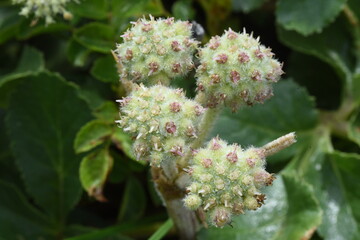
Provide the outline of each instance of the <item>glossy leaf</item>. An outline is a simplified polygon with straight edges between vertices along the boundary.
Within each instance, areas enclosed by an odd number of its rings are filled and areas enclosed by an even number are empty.
[[[82,127],[76,136],[74,146],[76,153],[86,152],[87,151],[101,144],[105,141],[106,137],[110,136],[113,130],[112,126],[105,122],[101,120],[92,120]]]
[[[314,134],[312,142],[308,145],[312,147],[307,148],[295,158],[287,170],[291,169],[299,171],[300,176],[312,185],[315,195],[319,201],[324,214],[322,223],[318,230],[321,236],[330,240],[345,240],[349,239],[354,240],[359,238],[359,216],[360,211],[358,203],[360,194],[359,190],[359,177],[358,173],[360,166],[360,156],[355,154],[349,154],[337,152],[333,152],[329,136],[327,132],[323,130]]]
[[[102,195],[103,190],[103,186],[106,180],[108,175],[112,168],[113,164],[113,159],[109,153],[108,148],[104,148],[96,151],[84,157],[81,163],[80,168],[80,178],[83,188],[87,191],[89,195],[95,198],[99,201],[106,201],[106,198]]]
[[[311,34],[315,32],[319,33],[323,28],[335,19],[342,9],[347,0],[320,0],[316,1],[310,0],[304,0],[300,1],[296,0],[279,0],[277,6],[276,12],[277,22],[281,24],[285,29],[290,30],[295,30],[303,35],[307,35]]]
[[[119,84],[119,75],[117,71],[115,59],[110,55],[107,56],[99,58],[95,61],[93,66],[91,70],[91,74],[97,79],[104,82],[117,83]]]
[[[94,51],[105,53],[110,53],[111,49],[115,48],[115,33],[113,28],[107,25],[101,23],[93,22],[95,23],[90,23],[82,27],[76,31],[74,36],[77,41],[84,46]]]
[[[79,198],[81,193],[81,187],[78,175],[80,160],[75,154],[73,147],[74,138],[80,127],[90,119],[91,115],[85,102],[78,97],[76,88],[58,76],[50,73],[44,73],[26,78],[12,96],[6,122],[13,153],[22,172],[27,190],[38,204],[50,215],[62,223],[68,211],[72,208]]]
[[[305,37],[294,31],[288,31],[278,26],[278,37],[284,44],[297,51],[315,56],[319,58],[333,67],[342,79],[351,87],[352,75],[350,70],[353,64],[353,59],[351,37],[347,31],[345,26],[342,21],[339,20],[329,26],[320,34],[315,34]]]
[[[140,181],[134,177],[129,177],[126,184],[120,209],[119,216],[119,220],[122,221],[120,220],[130,221],[139,219],[144,213],[146,206],[146,201],[147,201],[144,189]]]
[[[291,81],[283,80],[276,84],[274,90],[274,96],[262,105],[256,105],[252,107],[245,107],[234,114],[229,110],[221,113],[213,129],[211,136],[218,135],[231,143],[238,143],[245,147],[250,145],[261,146],[287,133],[295,131],[299,141],[293,146],[275,155],[274,158],[279,159],[284,159],[294,154],[298,148],[307,142],[308,134],[317,124],[317,113],[314,107],[314,102],[312,98],[308,96],[304,89]]]
[[[206,239],[210,240],[214,239],[238,239],[245,240],[249,239],[270,240],[308,239],[307,236],[312,234],[320,223],[322,213],[318,203],[313,195],[312,189],[309,185],[292,175],[285,174],[279,176],[275,181],[273,186],[268,187],[263,191],[267,194],[267,199],[264,206],[257,210],[252,212],[249,211],[242,215],[235,217],[232,223],[232,227],[226,226],[222,229],[212,227],[207,230],[203,229],[199,234],[199,240]]]
[[[18,189],[11,185],[4,182],[0,181],[0,229],[0,237],[7,240],[30,239],[51,239],[55,237],[52,233],[54,228],[51,222],[37,209],[29,204],[25,197]]]

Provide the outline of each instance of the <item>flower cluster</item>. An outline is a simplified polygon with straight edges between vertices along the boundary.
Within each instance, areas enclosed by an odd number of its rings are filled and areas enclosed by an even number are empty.
[[[204,111],[203,107],[191,100],[187,99],[181,89],[173,89],[159,85],[149,88],[142,85],[137,87],[129,96],[119,100],[121,107],[121,118],[118,122],[125,131],[131,133],[136,139],[133,145],[133,149],[135,154],[138,159],[147,159],[152,165],[159,166],[161,162],[168,159],[175,160],[179,157],[183,156],[185,152],[189,150],[189,146],[197,137],[199,124]]]
[[[170,79],[185,74],[194,68],[193,59],[193,55],[198,43],[191,38],[192,32],[192,24],[187,21],[176,21],[172,18],[154,20],[151,15],[149,20],[144,18],[132,23],[132,28],[128,29],[122,36],[124,42],[117,45],[115,52],[119,70],[122,80],[127,80],[137,82],[156,84],[160,82],[164,84],[169,82]]]
[[[207,218],[213,226],[221,227],[230,222],[233,214],[237,215],[242,213],[246,210],[255,210],[263,204],[266,196],[259,191],[264,186],[271,185],[275,177],[265,170],[265,155],[263,149],[251,148],[244,150],[239,145],[228,145],[225,141],[215,138],[208,143],[207,147],[195,151],[191,168],[189,171],[192,179],[192,184],[187,188],[188,193],[184,201],[185,206],[191,210],[195,210],[201,207],[206,213]]]
[[[235,112],[240,105],[252,105],[258,102],[260,103],[272,96],[272,83],[277,82],[283,72],[281,64],[273,58],[274,55],[269,48],[265,47],[259,43],[259,39],[255,39],[250,35],[245,32],[239,34],[229,29],[220,37],[218,36],[212,37],[207,45],[199,51],[199,57],[201,65],[197,68],[197,90],[205,93],[207,107],[214,107],[223,102],[234,110]]]
[[[12,0],[14,4],[22,4],[24,5],[20,13],[22,15],[26,16],[26,17],[33,13],[34,14],[36,18],[45,18],[46,24],[49,24],[54,22],[54,16],[58,14],[62,14],[65,19],[67,19],[71,18],[71,14],[65,9],[65,5],[74,0]]]

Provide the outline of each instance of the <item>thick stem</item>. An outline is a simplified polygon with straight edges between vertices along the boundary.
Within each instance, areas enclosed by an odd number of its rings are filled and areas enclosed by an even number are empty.
[[[169,215],[172,219],[177,230],[178,231],[179,239],[184,240],[191,240],[196,238],[196,233],[200,226],[197,219],[195,212],[187,209],[185,207],[182,200],[185,195],[185,191],[176,186],[175,179],[170,180],[166,177],[162,169],[155,167],[151,167],[152,175],[155,186],[159,193],[160,193]]]

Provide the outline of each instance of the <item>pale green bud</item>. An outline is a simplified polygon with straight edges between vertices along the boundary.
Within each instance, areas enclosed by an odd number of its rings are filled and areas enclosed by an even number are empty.
[[[187,21],[176,21],[172,18],[162,19],[155,20],[151,15],[149,19],[143,18],[133,22],[133,26],[122,35],[123,43],[119,44],[114,52],[116,56],[121,79],[129,81],[142,82],[147,85],[151,85],[159,83],[168,84],[170,79],[186,74],[194,67],[193,60],[193,55],[197,47],[197,42],[191,38],[192,32],[191,33],[192,24]]]
[[[239,106],[246,105],[252,105],[256,103],[262,103],[267,99],[272,96],[272,84],[278,81],[282,72],[282,64],[273,58],[273,54],[270,49],[265,47],[259,43],[259,39],[255,39],[244,31],[243,33],[237,33],[229,29],[221,37],[217,36],[213,37],[205,47],[199,50],[199,58],[201,65],[198,67],[196,75],[197,79],[197,91],[203,91],[206,98],[206,105],[209,107],[215,107],[219,104],[223,103],[227,106],[231,107],[234,112]]]

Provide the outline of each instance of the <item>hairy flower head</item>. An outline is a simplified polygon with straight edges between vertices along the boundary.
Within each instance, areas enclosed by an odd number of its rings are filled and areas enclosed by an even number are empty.
[[[221,36],[212,37],[207,45],[199,51],[199,59],[201,64],[197,69],[197,90],[204,92],[206,99],[206,103],[208,107],[216,107],[219,103],[224,103],[235,111],[242,105],[252,105],[256,103],[261,103],[272,96],[272,84],[278,81],[282,72],[282,65],[277,60],[273,58],[274,54],[267,48],[259,43],[259,39],[255,39],[244,31],[243,33],[236,33],[230,29]]]
[[[214,138],[208,144],[206,148],[199,149],[195,154],[193,159],[190,174],[191,172],[192,184],[187,188],[188,193],[183,202],[187,208],[194,210],[201,207],[205,211],[208,221],[213,225],[219,227],[223,226],[231,221],[231,216],[240,214],[247,210],[255,210],[263,204],[266,196],[259,191],[262,187],[273,184],[274,176],[265,170],[265,156],[263,150],[255,148],[250,148],[243,150],[239,145],[229,145],[224,141],[218,138]]]
[[[173,89],[160,85],[156,85],[149,88],[142,85],[137,87],[129,96],[119,101],[121,105],[121,118],[118,122],[124,131],[131,133],[135,139],[133,147],[134,152],[138,159],[144,159],[150,161],[151,164],[157,166],[163,161],[167,159],[175,160],[185,154],[189,149],[189,145],[197,138],[198,128],[204,109],[194,101],[187,99],[181,89]]]
[[[144,18],[132,23],[134,25],[122,35],[123,43],[117,45],[115,52],[119,70],[122,80],[128,80],[136,82],[142,82],[147,85],[160,83],[168,83],[170,79],[179,76],[184,75],[194,67],[193,60],[193,54],[197,47],[197,41],[191,38],[192,32],[192,24],[187,21],[176,21],[172,18],[162,19],[155,20],[151,15],[149,20]]]

